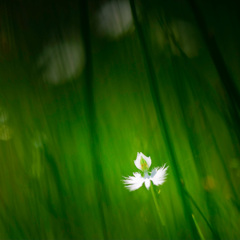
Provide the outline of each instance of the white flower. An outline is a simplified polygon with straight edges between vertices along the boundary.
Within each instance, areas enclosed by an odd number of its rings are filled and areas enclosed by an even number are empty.
[[[120,1],[112,0],[114,1],[106,1],[106,3],[102,5],[102,6],[97,15],[97,25],[98,31],[99,33],[109,37],[117,39],[118,37],[122,36],[133,29],[133,21],[130,4],[129,1],[124,0]]]
[[[142,152],[138,153],[137,154],[137,158],[134,162],[137,168],[143,171],[148,170],[150,168],[151,164],[151,159],[150,157],[146,157]]]
[[[138,153],[137,158],[134,162],[137,168],[145,172],[143,178],[140,173],[133,173],[134,176],[125,177],[125,180],[123,180],[124,184],[126,184],[126,188],[130,190],[131,191],[133,191],[141,187],[144,183],[146,188],[149,189],[151,182],[152,181],[154,185],[159,186],[157,185],[161,185],[165,182],[167,174],[166,173],[168,167],[165,167],[165,163],[161,168],[158,167],[153,169],[153,170],[149,176],[148,170],[151,164],[151,158],[149,157],[147,158],[144,154],[140,153]]]

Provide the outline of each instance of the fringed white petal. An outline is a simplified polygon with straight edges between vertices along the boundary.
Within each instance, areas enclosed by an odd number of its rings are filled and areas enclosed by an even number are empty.
[[[137,152],[137,157],[135,161],[134,162],[136,167],[140,170],[142,170],[141,164],[140,163],[142,157],[147,163],[148,167],[148,169],[151,165],[151,159],[150,157],[146,157],[142,152],[138,153]]]
[[[165,163],[164,166],[160,168],[154,168],[151,174],[150,178],[154,184],[158,186],[158,185],[162,185],[165,182],[167,174],[166,172],[168,168],[168,167],[169,166],[165,167]]]
[[[132,191],[136,190],[141,187],[144,181],[144,178],[140,175],[142,174],[137,173],[133,173],[134,175],[135,176],[131,176],[127,177],[124,181],[123,179],[124,184],[126,184],[126,186],[125,186],[128,190]]]

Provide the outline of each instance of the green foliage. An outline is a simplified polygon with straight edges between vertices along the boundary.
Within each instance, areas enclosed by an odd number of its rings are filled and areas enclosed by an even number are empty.
[[[0,156],[1,163],[0,176],[0,239],[8,240],[19,239],[50,239],[145,239],[238,239],[240,234],[239,225],[240,220],[239,181],[240,174],[239,131],[239,103],[237,99],[238,58],[230,47],[233,38],[228,39],[225,33],[232,30],[221,24],[223,33],[219,34],[220,27],[212,18],[210,7],[206,9],[207,27],[211,26],[216,31],[216,38],[225,61],[232,63],[229,77],[236,86],[233,96],[222,80],[209,54],[208,46],[202,40],[192,43],[180,26],[176,34],[176,21],[181,18],[192,24],[199,37],[198,27],[187,4],[183,5],[182,16],[178,16],[176,6],[171,3],[162,5],[159,1],[151,1],[146,5],[137,5],[138,10],[133,15],[136,28],[125,35],[113,40],[106,39],[97,35],[92,26],[96,7],[89,4],[88,15],[85,11],[87,7],[80,9],[81,19],[76,9],[81,8],[80,2],[75,1],[65,9],[65,3],[50,1],[52,5],[49,11],[55,14],[53,19],[45,13],[46,19],[41,14],[35,15],[23,9],[17,11],[6,4],[0,9],[2,24],[0,47],[3,53],[0,57]],[[38,58],[50,37],[49,30],[55,37],[52,42],[64,42],[70,27],[82,37],[85,68],[83,72],[79,71],[68,80],[53,84],[38,66]],[[152,167],[162,166],[165,162],[169,167],[167,181],[159,188],[153,185],[149,191],[144,187],[130,193],[126,190],[121,180],[137,170],[134,164],[138,151],[152,158]],[[56,61],[67,57],[61,55],[64,51],[59,51]],[[47,10],[41,5],[38,10],[44,14]],[[239,36],[237,32],[234,41],[236,49]],[[199,45],[191,51],[185,46],[194,46]],[[219,6],[219,15],[225,6]],[[76,20],[83,21],[80,27]],[[133,12],[134,2],[130,1]],[[230,20],[227,13],[224,18]],[[37,10],[29,5],[29,9]],[[19,27],[19,19],[23,19]]]

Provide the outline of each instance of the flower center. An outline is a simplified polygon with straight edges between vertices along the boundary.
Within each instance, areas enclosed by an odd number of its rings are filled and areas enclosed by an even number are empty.
[[[142,158],[141,157],[140,163],[142,171],[148,170],[149,168],[147,163],[146,160],[145,160]]]

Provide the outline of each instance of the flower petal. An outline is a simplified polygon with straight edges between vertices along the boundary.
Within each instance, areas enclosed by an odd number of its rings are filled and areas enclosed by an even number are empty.
[[[141,164],[140,163],[141,157],[140,153],[137,153],[137,157],[135,161],[134,162],[135,166],[140,170],[141,170]]]
[[[135,165],[138,169],[143,170],[141,171],[145,170],[141,164],[141,160],[142,158],[146,161],[147,167],[148,169],[151,165],[151,159],[150,157],[146,157],[142,152],[138,153],[137,152],[137,157],[135,161],[134,160]]]
[[[140,175],[142,174],[137,173],[133,173],[134,176],[127,177],[124,181],[123,179],[124,184],[126,184],[126,186],[125,186],[128,190],[133,191],[141,187],[144,181],[144,178]]]
[[[158,185],[162,185],[165,182],[167,174],[166,172],[168,168],[168,167],[169,166],[165,167],[165,163],[164,166],[160,168],[154,168],[151,174],[150,178],[154,184],[158,186]]]
[[[150,180],[151,179],[147,178],[145,180],[145,185],[148,190],[150,186]]]

